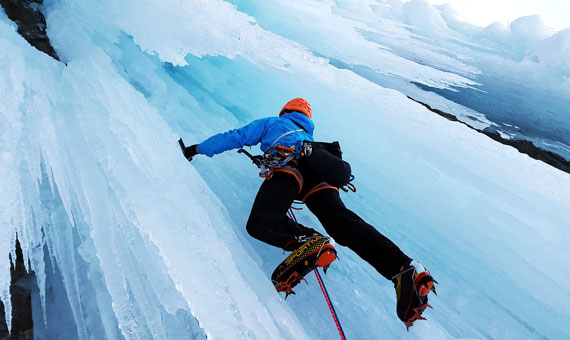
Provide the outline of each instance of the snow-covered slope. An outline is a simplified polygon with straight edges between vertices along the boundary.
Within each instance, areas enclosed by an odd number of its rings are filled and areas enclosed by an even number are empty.
[[[245,124],[253,119],[276,114],[287,99],[302,95],[313,104],[316,140],[339,140],[355,174],[358,193],[344,195],[347,204],[416,259],[426,265],[441,284],[425,322],[418,322],[408,333],[395,314],[395,295],[391,284],[349,250],[339,247],[340,259],[324,277],[348,339],[407,338],[434,339],[473,338],[518,339],[563,339],[569,336],[570,294],[569,276],[570,176],[473,131],[431,113],[399,92],[382,87],[350,71],[330,65],[326,56],[366,65],[372,69],[400,70],[397,76],[438,87],[476,85],[463,76],[477,71],[466,67],[460,72],[443,71],[394,55],[383,61],[376,59],[388,54],[369,41],[337,38],[334,30],[320,36],[340,44],[324,43],[316,57],[293,27],[288,38],[260,27],[255,20],[224,1],[44,1],[49,38],[66,66],[31,48],[15,31],[15,26],[0,12],[0,221],[1,273],[9,273],[8,251],[13,249],[17,232],[27,260],[37,276],[44,316],[34,327],[36,338],[123,339],[271,339],[333,338],[338,336],[314,277],[286,302],[275,291],[268,278],[283,252],[250,238],[243,228],[260,180],[250,162],[232,151],[214,158],[197,157],[189,166],[175,142],[180,134],[189,143],[199,142],[211,134]],[[9,276],[0,276],[0,295],[10,317]],[[309,2],[320,20],[328,21],[326,2]],[[320,228],[317,221],[304,211],[297,216],[306,224]],[[357,31],[347,32],[352,22],[338,21],[341,31],[359,38]]]

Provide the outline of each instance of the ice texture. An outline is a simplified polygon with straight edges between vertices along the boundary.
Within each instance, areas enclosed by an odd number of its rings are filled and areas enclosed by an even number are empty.
[[[449,34],[450,32],[449,28],[439,11],[426,0],[411,0],[403,4],[403,16],[404,22],[420,30],[424,35],[442,35]]]
[[[434,10],[423,1],[274,1],[270,2],[198,0],[92,1],[45,0],[44,7],[50,40],[65,65],[37,51],[16,33],[16,27],[0,12],[0,244],[6,254],[13,250],[17,233],[30,267],[37,275],[42,315],[34,330],[38,338],[64,334],[66,339],[319,339],[339,336],[313,275],[286,301],[275,292],[269,278],[284,252],[249,237],[244,228],[260,180],[251,161],[233,151],[211,158],[198,156],[188,165],[175,142],[181,136],[192,145],[215,133],[240,126],[254,119],[276,115],[285,101],[302,95],[313,104],[316,140],[339,140],[356,177],[357,193],[342,196],[348,206],[400,246],[407,254],[429,268],[439,283],[438,296],[429,299],[434,308],[408,332],[396,316],[393,285],[347,248],[338,246],[340,261],[334,263],[324,279],[348,339],[402,338],[437,339],[567,339],[570,335],[569,237],[570,175],[520,153],[470,129],[435,115],[405,96],[410,95],[488,127],[494,124],[478,104],[491,99],[492,107],[501,108],[534,91],[527,99],[548,108],[541,118],[530,110],[504,127],[517,130],[531,125],[560,126],[553,138],[566,132],[568,117],[558,114],[567,101],[568,79],[562,71],[568,64],[548,55],[566,56],[567,31],[524,45],[532,51],[499,51],[496,37],[524,31],[524,26],[542,38],[542,25],[535,19],[523,19],[518,27],[481,29],[471,37],[464,35],[474,28],[454,21],[451,9]],[[9,276],[1,275],[0,296],[10,317]],[[296,215],[301,222],[325,232],[305,208]],[[506,101],[503,89],[529,83],[515,99]],[[418,25],[415,10],[431,16],[430,27]],[[0,256],[0,271],[9,273],[8,256]],[[459,100],[479,94],[471,103]]]
[[[524,52],[528,53],[531,48],[549,36],[547,28],[541,17],[536,15],[535,15],[518,18],[509,25],[510,37],[517,46]]]
[[[567,108],[570,103],[570,91],[564,39],[560,39],[564,31],[552,34],[540,17],[530,16],[517,19],[507,28],[499,23],[483,28],[459,21],[450,6],[431,7],[426,1],[419,0],[403,3],[399,1],[343,1],[333,2],[297,1],[293,4],[285,1],[274,1],[269,4],[240,0],[230,0],[241,10],[253,16],[262,27],[304,44],[320,56],[327,57],[333,65],[352,70],[381,86],[395,89],[418,100],[426,100],[431,107],[453,107],[458,104],[474,113],[467,113],[465,109],[450,112],[466,123],[478,128],[503,124],[518,125],[520,129],[500,129],[505,133],[514,134],[516,138],[531,140],[540,147],[555,152],[570,160],[570,119]],[[552,50],[554,55],[560,54],[562,58],[546,58],[547,52],[541,54],[545,62],[539,64],[537,52],[554,37],[559,37],[545,50]],[[327,37],[334,37],[340,37],[329,44]],[[375,50],[367,47],[370,43],[376,45]]]
[[[529,59],[539,64],[543,68],[547,69],[547,70],[556,74],[561,74],[570,77],[570,28],[568,28],[559,32],[552,36],[542,41],[536,50],[532,54]]]

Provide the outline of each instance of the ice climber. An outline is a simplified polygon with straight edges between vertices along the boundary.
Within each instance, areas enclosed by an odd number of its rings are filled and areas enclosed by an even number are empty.
[[[434,279],[422,265],[408,257],[391,241],[345,206],[340,198],[339,189],[348,185],[351,178],[351,167],[343,158],[338,143],[318,143],[313,140],[312,106],[304,99],[296,98],[285,104],[278,116],[256,120],[241,128],[214,135],[201,143],[186,147],[181,143],[184,155],[190,162],[195,155],[202,154],[210,157],[228,150],[260,144],[265,155],[252,158],[262,170],[261,177],[266,177],[257,193],[246,227],[249,234],[255,238],[269,244],[292,252],[285,262],[295,256],[302,258],[314,253],[315,244],[321,248],[325,246],[336,252],[328,238],[286,216],[294,200],[301,200],[318,219],[328,234],[339,244],[348,247],[369,263],[385,278],[394,282],[397,298],[397,316],[409,327],[415,320],[422,319],[421,314],[428,305],[428,293],[434,289]],[[295,285],[307,272],[290,274],[282,280],[274,279],[281,274],[278,267],[272,278],[278,289],[278,284],[288,285],[284,291],[291,292],[291,279]],[[318,265],[326,267],[334,260],[333,256],[324,262]]]

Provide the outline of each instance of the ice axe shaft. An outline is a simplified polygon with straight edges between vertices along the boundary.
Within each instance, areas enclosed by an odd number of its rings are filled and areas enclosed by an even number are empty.
[[[263,156],[254,156],[252,155],[247,151],[242,148],[241,148],[236,152],[245,154],[257,167],[261,167],[263,162],[262,163]]]
[[[253,162],[254,156],[252,155],[247,151],[242,148],[241,148],[236,152],[240,153],[244,153],[247,157],[248,156]]]

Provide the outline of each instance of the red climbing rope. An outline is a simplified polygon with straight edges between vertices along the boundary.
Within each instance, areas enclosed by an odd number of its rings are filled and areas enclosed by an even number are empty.
[[[330,298],[327,291],[321,276],[317,269],[315,267],[314,271],[324,296],[331,312],[331,314],[338,329],[341,340],[346,340],[344,332],[341,326],[339,321],[335,310],[330,300]]]

